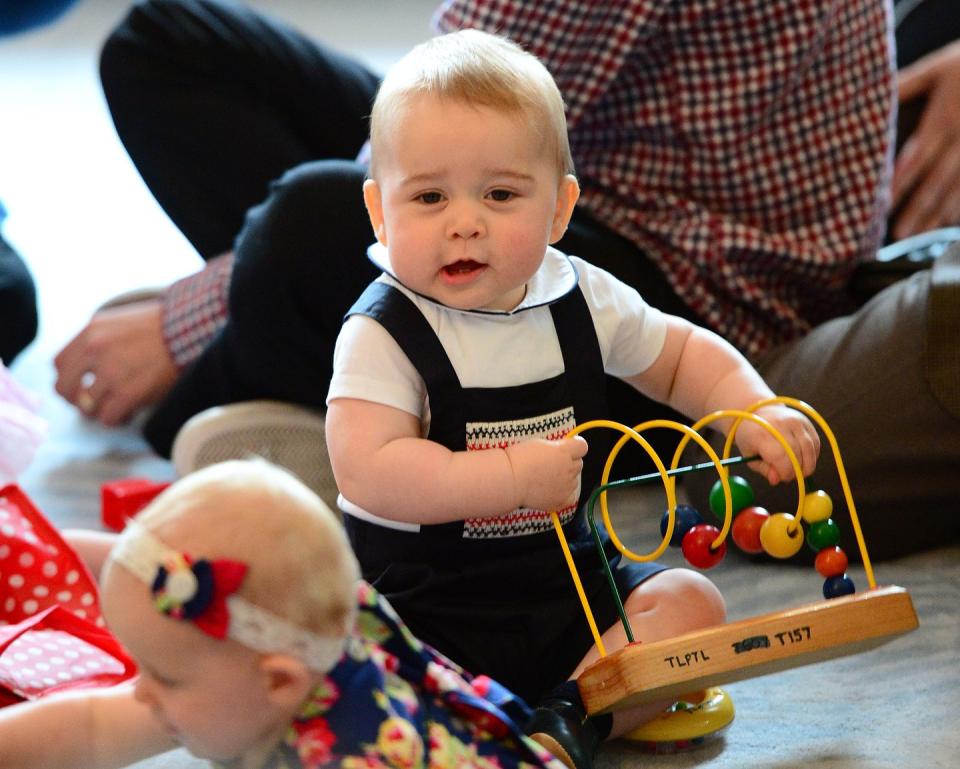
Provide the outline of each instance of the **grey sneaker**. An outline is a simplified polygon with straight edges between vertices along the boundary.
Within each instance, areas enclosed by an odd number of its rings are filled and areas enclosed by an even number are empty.
[[[290,471],[321,497],[333,511],[338,512],[336,502],[338,493],[329,460],[325,439],[325,422],[322,414],[302,407],[280,402],[259,400],[211,408],[191,418],[178,432],[172,448],[172,460],[178,476],[182,477],[198,469],[221,461],[259,456]]]

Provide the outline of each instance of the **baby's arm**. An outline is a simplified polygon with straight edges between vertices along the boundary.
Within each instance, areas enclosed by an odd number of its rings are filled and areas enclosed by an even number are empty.
[[[352,398],[337,398],[329,401],[326,419],[327,443],[338,487],[345,498],[367,510],[385,518],[420,523],[438,523],[504,514],[518,507],[557,510],[575,501],[579,491],[579,479],[587,444],[580,438],[559,441],[531,440],[506,448],[477,451],[451,451],[436,442],[419,437],[419,420],[411,414],[389,406]]]
[[[758,401],[773,397],[773,393],[749,362],[731,345],[714,333],[673,316],[667,316],[667,332],[663,350],[651,368],[626,380],[649,397],[668,404],[674,409],[694,419],[720,409],[742,409]],[[755,411],[781,433],[798,458],[804,475],[811,473],[815,467],[820,447],[819,435],[805,415],[777,403]],[[782,447],[766,430],[750,421],[745,421],[737,428],[736,443],[744,456],[759,455],[762,460],[752,466],[773,484],[794,478],[793,468]],[[715,426],[727,432],[732,422],[726,421]]]
[[[0,711],[0,765],[5,769],[111,769],[121,767],[177,747],[147,706],[135,700],[131,683],[106,689],[74,692],[51,696],[37,701],[9,706]]]

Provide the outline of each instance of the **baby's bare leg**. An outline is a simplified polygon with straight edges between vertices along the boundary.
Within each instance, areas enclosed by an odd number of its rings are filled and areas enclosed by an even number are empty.
[[[725,602],[718,589],[705,576],[686,569],[672,569],[657,574],[636,587],[625,600],[624,607],[636,641],[650,642],[672,637],[697,629],[723,623],[726,617]],[[616,737],[659,715],[671,702],[643,704],[614,714],[611,737]],[[608,651],[623,647],[628,642],[622,625],[618,623],[602,635],[603,644]],[[574,671],[573,679],[600,657],[598,650],[594,646]]]

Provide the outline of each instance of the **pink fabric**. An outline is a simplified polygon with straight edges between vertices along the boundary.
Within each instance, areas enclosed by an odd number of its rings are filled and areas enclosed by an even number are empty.
[[[29,466],[46,435],[47,429],[47,422],[37,414],[40,403],[39,397],[25,389],[16,381],[5,367],[0,362],[0,484],[14,481]]]

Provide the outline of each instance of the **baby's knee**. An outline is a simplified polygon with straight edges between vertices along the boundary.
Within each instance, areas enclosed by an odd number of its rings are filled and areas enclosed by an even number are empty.
[[[662,572],[643,585],[634,594],[642,601],[653,601],[663,610],[682,618],[682,624],[688,628],[692,629],[725,623],[726,619],[726,607],[724,599],[718,588],[704,575],[688,569],[677,568]]]

